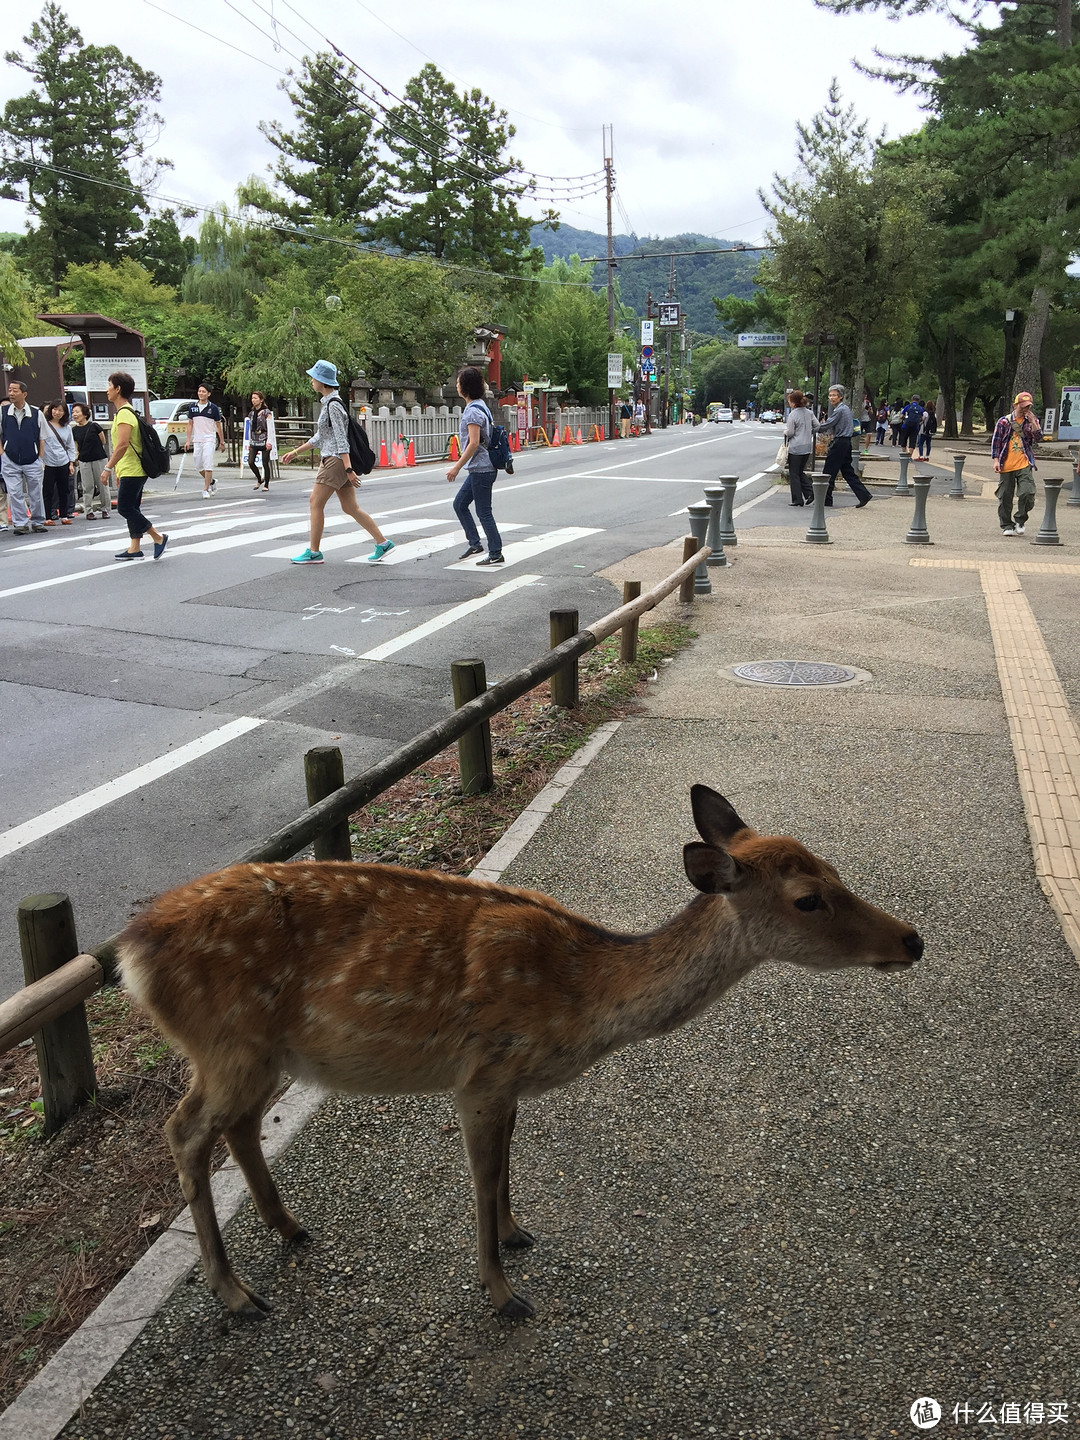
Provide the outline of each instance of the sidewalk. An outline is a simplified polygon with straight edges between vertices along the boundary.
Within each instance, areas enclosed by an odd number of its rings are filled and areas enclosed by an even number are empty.
[[[261,1327],[231,1320],[201,1279],[180,1288],[62,1433],[71,1440],[238,1437],[254,1440],[509,1440],[873,1437],[916,1434],[908,1409],[922,1395],[942,1405],[941,1434],[1013,1435],[1021,1424],[1080,1418],[1076,1131],[1080,980],[1076,895],[1080,753],[1073,718],[1080,703],[1080,511],[1059,506],[1062,548],[1033,547],[1042,491],[1027,538],[1002,540],[993,501],[930,499],[931,548],[903,545],[913,502],[886,498],[827,511],[833,546],[808,546],[788,527],[743,531],[731,570],[712,570],[713,594],[692,607],[699,639],[664,672],[643,712],[620,726],[505,871],[505,882],[539,888],[605,924],[650,929],[690,898],[680,847],[693,836],[688,790],[698,780],[720,789],[753,826],[798,837],[833,862],[857,892],[918,925],[927,954],[909,975],[809,974],[779,964],[759,968],[690,1027],[608,1059],[568,1089],[523,1106],[515,1138],[518,1210],[539,1244],[510,1258],[509,1275],[537,1304],[536,1321],[514,1325],[496,1317],[475,1282],[471,1197],[447,1098],[329,1099],[277,1166],[286,1199],[316,1238],[302,1253],[284,1252],[245,1207],[227,1235],[236,1269],[277,1307]],[[774,688],[735,682],[726,667],[770,658],[830,661],[870,674],[848,688]],[[608,574],[649,584],[677,565],[682,544],[640,554]]]

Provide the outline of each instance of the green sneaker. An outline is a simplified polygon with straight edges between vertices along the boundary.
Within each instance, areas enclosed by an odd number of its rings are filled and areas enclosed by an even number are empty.
[[[296,564],[319,564],[323,563],[323,555],[321,551],[313,551],[307,547],[302,553],[292,558],[291,563]]]
[[[386,553],[394,547],[394,540],[388,539],[378,544],[377,544],[373,553],[367,557],[369,561],[376,561],[381,560]]]

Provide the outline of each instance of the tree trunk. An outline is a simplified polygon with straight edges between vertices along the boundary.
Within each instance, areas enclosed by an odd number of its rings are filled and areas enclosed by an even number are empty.
[[[1048,285],[1036,283],[1025,319],[1024,329],[1012,384],[1012,395],[1005,397],[1010,400],[1018,393],[1025,391],[1034,394],[1041,364],[1041,351],[1049,316],[1051,294]],[[1049,264],[1054,260],[1056,252],[1054,247],[1044,247],[1042,259]]]
[[[973,432],[973,416],[975,401],[977,397],[975,386],[969,384],[964,394],[960,432],[961,436],[971,436]]]
[[[856,423],[861,425],[863,413],[866,364],[868,349],[868,325],[863,324],[859,329],[857,339],[850,398],[850,406]]]
[[[986,434],[992,434],[997,418],[996,410],[1001,398],[995,392],[988,395],[986,394],[980,396],[984,410]]]
[[[951,323],[947,327],[944,343],[941,347],[937,360],[937,374],[943,405],[943,439],[955,439],[957,435],[956,420],[956,349],[954,328]]]
[[[1057,407],[1058,390],[1055,371],[1050,363],[1043,360],[1040,367],[1040,384],[1042,408],[1043,412],[1052,407]]]

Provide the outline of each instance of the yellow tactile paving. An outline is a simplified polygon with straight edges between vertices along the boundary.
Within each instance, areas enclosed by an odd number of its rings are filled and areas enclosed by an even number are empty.
[[[912,556],[912,566],[978,570],[987,607],[1004,704],[1040,883],[1060,916],[1066,939],[1080,959],[1080,739],[1058,674],[1020,582],[1020,574],[1080,575],[1080,566],[1053,562],[954,560]]]

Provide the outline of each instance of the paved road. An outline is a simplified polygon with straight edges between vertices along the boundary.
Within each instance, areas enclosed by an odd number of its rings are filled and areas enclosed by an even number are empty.
[[[252,494],[246,479],[225,470],[209,503],[187,484],[150,495],[147,510],[172,539],[165,559],[118,566],[111,557],[125,544],[122,522],[87,524],[31,540],[0,535],[0,694],[3,704],[0,960],[0,997],[20,986],[15,909],[22,896],[55,889],[72,895],[81,943],[92,944],[124,923],[136,901],[226,861],[304,808],[301,756],[312,744],[340,743],[349,775],[358,772],[450,710],[449,661],[460,656],[482,656],[491,680],[519,668],[547,645],[547,610],[575,605],[586,622],[612,609],[618,598],[596,570],[686,531],[682,510],[720,473],[741,475],[740,505],[765,491],[779,435],[774,427],[737,425],[671,430],[635,441],[527,454],[496,489],[496,513],[506,541],[507,564],[494,572],[456,562],[462,542],[442,468],[378,473],[365,482],[362,501],[398,546],[378,567],[365,563],[371,542],[331,508],[322,567],[292,567],[287,560],[305,544],[307,476],[284,480],[267,496]],[[805,522],[781,492],[744,512],[739,524]]]

